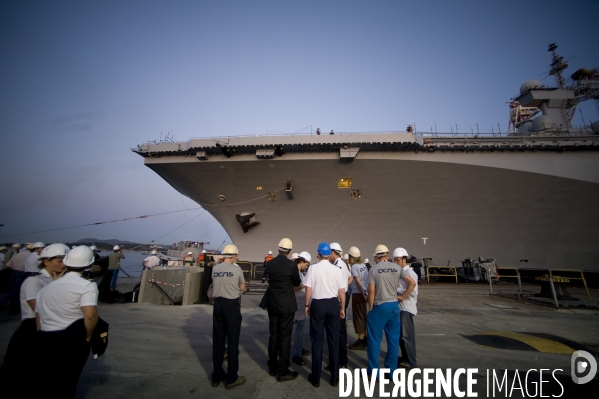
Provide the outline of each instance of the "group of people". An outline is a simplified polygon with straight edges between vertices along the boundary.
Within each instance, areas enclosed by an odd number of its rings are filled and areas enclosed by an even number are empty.
[[[86,246],[77,246],[71,249],[66,245],[57,243],[46,246],[42,243],[35,243],[25,258],[25,252],[12,255],[7,263],[11,270],[11,282],[21,278],[18,293],[22,322],[11,338],[0,374],[0,383],[6,394],[27,397],[72,398],[75,394],[78,379],[90,353],[92,337],[100,320],[97,311],[98,289],[96,283],[83,277],[82,273],[91,268],[95,260],[95,251]],[[31,382],[31,364],[43,372],[35,373],[35,383]],[[21,262],[20,258],[24,258],[24,269],[14,268],[14,261]],[[59,370],[58,379],[56,374],[49,370]],[[14,244],[12,250],[18,249],[18,244]]]
[[[291,361],[301,366],[306,364],[302,356],[312,355],[312,368],[308,380],[315,387],[319,387],[322,373],[323,349],[325,333],[328,347],[329,363],[325,369],[331,373],[330,384],[337,387],[339,380],[339,369],[348,367],[346,313],[351,299],[353,318],[353,325],[358,338],[348,349],[367,351],[369,374],[380,369],[379,359],[383,330],[386,336],[387,351],[383,366],[392,372],[399,367],[411,368],[416,366],[415,332],[413,318],[417,312],[418,278],[409,266],[409,255],[404,248],[397,248],[391,253],[385,245],[376,246],[374,256],[375,262],[372,266],[361,258],[360,249],[352,246],[345,255],[339,243],[320,243],[317,252],[317,262],[313,263],[311,255],[307,251],[291,254],[293,247],[290,239],[284,238],[278,244],[278,255],[267,260],[268,286],[260,306],[267,310],[269,319],[268,372],[279,382],[294,380],[299,375],[289,367]],[[241,323],[240,295],[245,289],[245,281],[240,267],[235,263],[239,255],[237,247],[228,244],[223,251],[224,261],[212,269],[214,300],[213,325],[213,362],[212,387],[218,387],[222,381],[228,390],[246,382],[245,376],[239,376],[239,342]],[[305,322],[310,319],[311,352],[302,347]],[[228,351],[228,364],[226,373],[222,367],[226,344]]]

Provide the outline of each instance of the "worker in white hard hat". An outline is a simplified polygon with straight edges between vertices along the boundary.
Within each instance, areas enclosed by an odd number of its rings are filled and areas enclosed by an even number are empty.
[[[366,350],[366,331],[367,305],[367,293],[368,269],[362,260],[360,250],[354,246],[349,249],[348,253],[351,272],[353,278],[352,287],[352,319],[355,333],[358,334],[358,338],[353,344],[349,345],[349,349],[354,350]]]
[[[263,269],[263,274],[262,283],[264,283],[266,282],[268,278],[268,274],[267,263],[271,261],[273,258],[273,256],[272,251],[268,251],[268,253],[264,260]]]
[[[62,398],[74,398],[78,380],[90,353],[92,335],[99,320],[97,308],[98,290],[97,284],[81,277],[81,273],[85,270],[90,268],[94,261],[94,253],[89,247],[82,245],[70,250],[63,259],[63,264],[67,270],[64,276],[47,285],[40,290],[36,297],[36,311],[39,333],[40,348],[44,348],[44,353],[40,354],[37,365],[42,370],[55,370],[60,372],[60,378],[56,378],[56,374],[52,372],[44,374],[36,383],[43,387],[45,397]]]
[[[305,251],[300,252],[293,255],[297,255],[294,260],[297,265],[300,275],[301,282],[299,286],[294,288],[297,307],[294,317],[294,323],[295,325],[292,343],[292,361],[297,365],[302,366],[306,364],[302,356],[306,356],[311,355],[309,351],[303,348],[304,334],[306,315],[304,307],[305,299],[305,287],[304,283],[305,279],[305,274],[311,262],[311,255]]]
[[[38,267],[39,263],[38,261],[39,255],[42,251],[45,246],[44,242],[37,242],[32,245],[32,253],[26,258],[25,265],[25,271],[27,275],[32,274],[36,275],[40,273],[40,271]]]
[[[142,270],[147,270],[151,269],[160,265],[160,259],[157,255],[157,251],[152,249],[151,254],[151,255],[145,258],[142,262]]]
[[[16,252],[5,265],[11,269],[9,290],[0,297],[0,309],[4,308],[4,306],[10,301],[8,315],[15,315],[20,313],[20,308],[19,295],[21,286],[27,275],[25,271],[25,262],[27,258],[31,253],[31,251],[25,247],[20,252],[16,253],[21,246],[18,244],[13,244],[12,249]]]
[[[353,279],[349,267],[343,259],[343,252],[339,243],[335,242],[330,244],[331,252],[329,259],[330,262],[341,270],[347,282],[345,289],[345,313],[347,313],[347,308],[348,308],[351,296],[350,285]],[[348,363],[347,346],[347,325],[346,318],[340,318],[339,349],[339,368],[347,368]],[[330,367],[326,365],[325,370],[329,371]]]
[[[401,267],[389,261],[389,251],[387,247],[381,244],[376,247],[374,256],[376,264],[371,267],[368,278],[368,299],[369,313],[367,319],[367,343],[368,371],[369,375],[379,371],[380,367],[379,359],[382,336],[384,330],[387,344],[387,352],[384,362],[384,367],[390,370],[391,376],[397,367],[397,358],[399,349],[400,323],[399,308],[397,304],[396,290],[403,272]]]
[[[122,250],[118,244],[113,247],[113,252],[108,255],[109,260],[108,271],[111,275],[111,280],[110,289],[114,291],[116,288],[116,284],[120,268],[120,260],[125,259],[125,255],[124,255]]]
[[[269,340],[268,353],[269,357],[268,364],[269,374],[276,377],[278,382],[288,381],[297,378],[298,373],[290,370],[291,344],[292,332],[294,317],[297,307],[294,287],[300,286],[301,282],[297,264],[288,258],[292,249],[292,243],[290,239],[284,238],[278,243],[278,256],[268,262],[269,276],[269,286],[265,294],[269,321]]]
[[[246,377],[238,375],[239,367],[239,341],[242,318],[240,309],[241,293],[246,290],[246,285],[242,270],[236,263],[239,254],[238,249],[235,245],[230,244],[225,246],[222,252],[223,262],[216,265],[212,268],[213,294],[214,298],[213,319],[213,362],[212,387],[218,387],[221,382],[225,382],[225,389],[231,389],[246,382]],[[223,366],[225,351],[225,343],[228,343],[227,372],[225,373]]]
[[[197,260],[197,265],[203,267],[205,264],[205,260],[207,251],[205,249],[198,255]]]
[[[393,252],[393,262],[401,267],[403,272],[397,288],[397,298],[400,311],[400,339],[399,343],[401,354],[398,358],[398,367],[413,368],[417,366],[416,359],[416,353],[415,330],[413,318],[417,313],[417,304],[418,286],[416,282],[418,277],[408,263],[409,256],[406,250],[401,247],[397,247]]]
[[[2,368],[0,382],[7,391],[12,387],[17,387],[21,396],[26,397],[36,397],[36,395],[29,395],[22,391],[30,386],[28,382],[30,378],[29,371],[31,367],[31,362],[36,353],[35,337],[37,333],[35,309],[36,305],[36,295],[41,289],[55,279],[62,277],[65,270],[62,261],[69,249],[65,244],[53,244],[43,249],[36,260],[40,274],[26,278],[21,287],[20,294],[21,316],[22,322],[11,338],[7,349]]]

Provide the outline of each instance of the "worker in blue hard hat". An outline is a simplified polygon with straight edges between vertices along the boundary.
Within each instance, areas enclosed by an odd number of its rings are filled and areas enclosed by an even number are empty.
[[[322,360],[324,333],[326,328],[329,356],[329,363],[331,375],[330,385],[338,386],[339,376],[339,344],[340,318],[345,319],[345,290],[347,286],[346,276],[340,268],[329,261],[331,253],[331,246],[325,242],[321,242],[318,247],[318,256],[319,262],[311,266],[306,274],[305,283],[306,288],[305,301],[306,314],[310,316],[310,335],[312,347],[312,372],[309,376],[309,380],[314,387],[319,387],[322,369]]]

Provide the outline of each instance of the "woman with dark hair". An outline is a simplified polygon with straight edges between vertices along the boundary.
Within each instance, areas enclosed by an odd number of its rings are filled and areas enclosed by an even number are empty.
[[[304,328],[306,320],[306,316],[304,303],[305,299],[305,287],[304,282],[305,274],[311,262],[311,255],[305,251],[300,253],[299,253],[297,258],[293,260],[297,263],[300,274],[301,283],[298,287],[294,287],[297,305],[297,310],[294,317],[295,329],[292,345],[292,361],[301,366],[305,365],[305,362],[302,356],[307,356],[311,353],[303,348],[303,344]]]

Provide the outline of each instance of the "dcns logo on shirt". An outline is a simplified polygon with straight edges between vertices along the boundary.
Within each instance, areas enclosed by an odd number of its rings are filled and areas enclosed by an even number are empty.
[[[397,270],[393,268],[388,268],[390,269],[378,269],[378,273],[390,273],[388,272],[396,273],[397,271]]]
[[[231,272],[214,272],[213,275],[213,277],[232,277],[235,275]]]

